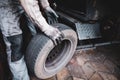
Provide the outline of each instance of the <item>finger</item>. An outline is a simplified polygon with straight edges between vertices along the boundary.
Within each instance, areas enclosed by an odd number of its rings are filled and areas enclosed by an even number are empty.
[[[51,24],[54,24],[54,18],[51,17]]]
[[[55,38],[50,38],[55,46],[57,45],[57,42]]]
[[[57,13],[53,11],[54,16],[57,18],[60,17],[56,14]]]
[[[47,20],[48,24],[50,24],[49,20]]]
[[[57,23],[56,22],[55,18],[54,20],[53,18],[53,24]]]
[[[53,19],[54,24],[58,22],[57,18],[55,17],[51,18]]]
[[[53,42],[56,47],[57,44],[57,40],[55,39],[54,38]]]
[[[52,16],[51,15],[52,24],[55,24],[56,22],[56,17]]]
[[[52,38],[50,38],[55,46],[57,45],[57,43],[56,39]]]
[[[52,21],[52,24],[59,22],[57,20],[57,18],[54,13],[48,13],[50,14],[49,18],[50,17]]]
[[[47,19],[48,24],[50,24],[50,20],[48,16]]]
[[[48,24],[52,24],[52,20],[49,16],[48,20]]]
[[[52,41],[55,46],[57,45],[57,43],[55,37],[49,36],[48,36]]]
[[[55,26],[57,27],[56,30],[56,34],[57,32],[56,36],[59,37],[64,38],[64,34],[61,32],[60,32],[58,28],[59,28],[59,26]]]
[[[55,22],[58,23],[58,18],[55,18]]]
[[[50,17],[50,21],[51,23],[49,24],[55,24],[56,22],[55,18],[52,16]]]
[[[64,38],[65,36],[61,31],[60,37],[61,35],[61,38]]]
[[[50,24],[52,24],[52,20],[50,20]]]
[[[64,35],[62,34],[60,34],[59,39],[60,43],[59,41],[60,44],[63,40],[64,38]]]
[[[59,39],[56,38],[56,41],[58,45],[59,43]]]
[[[56,45],[61,43],[60,35],[58,34],[57,33],[55,37],[54,35],[54,44]]]
[[[57,43],[59,44],[63,41],[64,37],[63,33],[59,32],[58,32],[57,36],[56,40],[57,38]]]
[[[61,41],[60,44],[63,40],[63,38],[62,37],[59,37],[59,40]]]
[[[61,37],[60,37],[56,38],[57,45],[58,43],[59,45],[62,41]]]
[[[47,11],[45,11],[44,14],[46,17],[50,17],[52,15]]]
[[[58,18],[58,15],[56,13],[52,12],[50,13],[52,17],[57,18]]]

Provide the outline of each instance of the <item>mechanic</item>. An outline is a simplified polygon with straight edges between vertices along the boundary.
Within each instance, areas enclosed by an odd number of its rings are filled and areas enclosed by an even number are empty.
[[[13,80],[30,80],[30,78],[28,74],[27,68],[24,60],[24,56],[21,49],[22,45],[22,30],[20,28],[20,24],[19,20],[22,14],[25,12],[30,19],[33,23],[34,25],[38,26],[39,29],[50,38],[51,38],[55,45],[57,45],[57,41],[58,42],[60,41],[62,36],[61,37],[61,32],[56,28],[48,24],[44,17],[43,16],[41,12],[38,4],[38,0],[0,0],[0,28],[2,32],[5,44],[6,44],[6,49],[8,60],[9,66],[11,71],[13,75]],[[58,17],[54,10],[51,8],[48,2],[48,0],[39,0],[39,1],[41,4],[42,9],[46,12],[47,12],[46,14],[54,15],[54,17]]]

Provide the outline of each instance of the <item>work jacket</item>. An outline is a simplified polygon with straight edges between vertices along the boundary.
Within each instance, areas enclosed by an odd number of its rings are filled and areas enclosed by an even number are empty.
[[[19,20],[22,13],[25,12],[29,18],[30,18],[33,23],[34,24],[38,26],[43,32],[44,30],[45,29],[49,27],[49,26],[44,17],[43,17],[38,4],[38,0],[0,0],[0,28],[2,32],[3,35],[6,36],[12,36],[17,35],[22,33],[22,32],[19,26],[20,26],[20,24]],[[49,6],[49,4],[47,0],[39,0],[43,9]]]

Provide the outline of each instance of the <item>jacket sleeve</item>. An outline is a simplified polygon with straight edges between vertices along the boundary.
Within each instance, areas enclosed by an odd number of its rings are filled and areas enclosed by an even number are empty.
[[[48,0],[39,0],[41,5],[43,9],[49,6],[49,4]]]
[[[50,27],[50,26],[47,22],[44,17],[43,17],[38,4],[38,0],[19,0],[22,6],[27,14],[34,24],[35,24],[43,31],[44,31]],[[44,3],[44,2],[48,1],[46,0],[41,0],[42,2],[43,5]],[[48,3],[47,4],[48,6]]]

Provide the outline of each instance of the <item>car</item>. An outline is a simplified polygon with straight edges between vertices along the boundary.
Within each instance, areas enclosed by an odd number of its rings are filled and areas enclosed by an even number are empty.
[[[87,45],[86,46],[87,48],[89,44],[92,45],[88,47],[90,47],[96,46],[109,44],[113,43],[119,43],[120,39],[120,25],[119,27],[120,21],[120,10],[118,8],[120,7],[119,2],[118,0],[115,1],[111,0],[107,1],[101,0],[54,0],[54,4],[56,4],[56,10],[60,16],[59,21],[60,22],[67,25],[73,29],[74,30],[75,30],[78,36],[78,44],[79,48],[84,48],[83,45]]]

